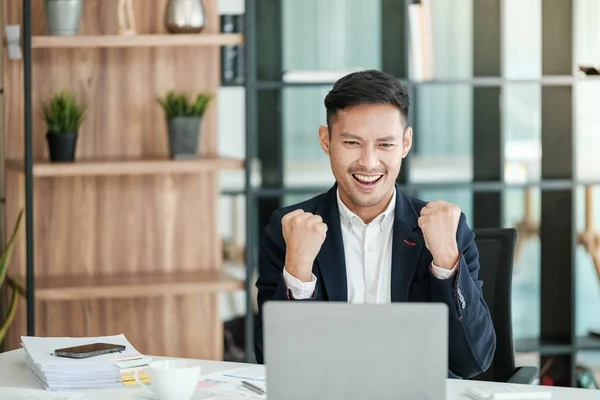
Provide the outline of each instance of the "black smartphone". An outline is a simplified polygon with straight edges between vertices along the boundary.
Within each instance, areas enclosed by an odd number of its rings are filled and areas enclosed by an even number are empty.
[[[92,357],[105,354],[124,351],[126,347],[123,345],[119,345],[103,343],[93,343],[93,344],[77,346],[67,348],[57,349],[53,352],[55,356],[72,358],[77,358],[79,359]]]

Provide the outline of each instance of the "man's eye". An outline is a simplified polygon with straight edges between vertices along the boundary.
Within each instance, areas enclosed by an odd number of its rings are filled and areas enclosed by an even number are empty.
[[[344,143],[348,145],[356,145],[359,143],[356,141],[345,141]]]
[[[390,143],[382,143],[381,146],[385,148],[390,148],[394,146],[394,144]]]

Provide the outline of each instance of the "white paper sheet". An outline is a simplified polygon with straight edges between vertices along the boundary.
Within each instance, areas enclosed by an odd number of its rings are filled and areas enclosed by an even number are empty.
[[[71,338],[65,337],[54,337],[50,338],[42,337],[32,337],[22,336],[21,339],[23,346],[36,364],[41,364],[46,367],[55,366],[69,366],[79,368],[83,366],[94,366],[97,364],[105,364],[128,358],[142,356],[128,341],[123,334],[111,336],[99,337]],[[97,356],[84,359],[74,359],[54,356],[53,352],[57,349],[85,345],[95,343],[105,343],[123,345],[127,347],[123,353],[114,353]]]
[[[204,376],[202,380],[217,384],[207,389],[214,393],[249,397],[257,399],[266,399],[266,395],[261,395],[243,386],[241,381],[247,381],[260,388],[266,391],[266,371],[264,365],[254,365],[252,366],[233,369],[219,372]]]

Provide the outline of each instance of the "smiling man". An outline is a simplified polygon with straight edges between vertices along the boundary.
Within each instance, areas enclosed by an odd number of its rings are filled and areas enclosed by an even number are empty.
[[[393,77],[379,71],[369,70],[350,74],[338,80],[325,99],[327,126],[319,127],[319,140],[324,153],[328,156],[336,183],[328,192],[304,202],[274,211],[262,239],[259,260],[258,297],[259,317],[255,338],[255,351],[258,362],[263,363],[262,305],[268,300],[338,301],[381,304],[393,302],[445,302],[450,308],[449,332],[439,332],[449,337],[449,377],[472,377],[487,370],[492,362],[496,344],[495,334],[489,311],[482,295],[482,282],[478,279],[479,261],[473,233],[466,224],[465,216],[457,206],[443,201],[427,202],[407,196],[395,183],[403,161],[411,148],[413,133],[407,122],[410,102],[406,89]]]

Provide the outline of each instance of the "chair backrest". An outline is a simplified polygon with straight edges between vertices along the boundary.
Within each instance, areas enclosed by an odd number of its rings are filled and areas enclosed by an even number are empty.
[[[475,229],[475,242],[479,252],[479,260],[480,266],[479,277],[483,282],[483,296],[489,308],[495,329],[497,345],[493,362],[489,370],[474,379],[479,380],[505,382],[515,373],[515,361],[511,314],[511,293],[514,255],[517,233],[512,227],[503,229]]]

